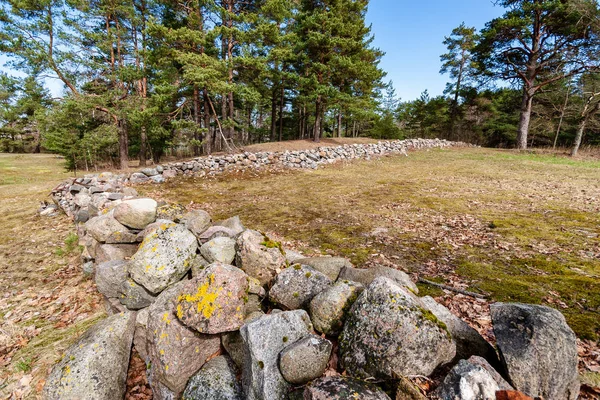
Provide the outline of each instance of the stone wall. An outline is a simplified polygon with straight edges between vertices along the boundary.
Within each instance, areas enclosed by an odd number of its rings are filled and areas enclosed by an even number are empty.
[[[364,159],[390,154],[405,154],[412,150],[469,146],[468,144],[436,139],[409,139],[394,141],[384,141],[373,144],[356,144],[328,147],[299,151],[243,153],[201,157],[189,161],[160,165],[143,169],[131,174],[114,174],[110,173],[90,174],[83,177],[67,181],[55,188],[52,193],[53,202],[69,216],[75,216],[80,207],[81,200],[76,200],[77,194],[94,195],[99,195],[105,192],[118,193],[129,184],[156,183],[162,183],[167,179],[182,175],[197,175],[202,176],[219,174],[228,171],[238,171],[250,169],[282,168],[315,169],[322,165],[330,164],[345,160]],[[53,213],[52,207],[46,213]],[[110,195],[115,198],[119,195]]]
[[[46,399],[118,399],[124,397],[130,352],[133,347],[146,362],[154,399],[405,399],[525,399],[570,400],[578,397],[577,346],[575,336],[560,312],[544,306],[499,303],[490,306],[497,348],[430,296],[419,297],[419,288],[404,271],[387,267],[357,268],[346,259],[334,257],[308,257],[288,249],[259,232],[245,227],[238,217],[215,222],[207,212],[137,197],[130,177],[101,174],[65,184],[62,199],[70,203],[83,247],[83,272],[95,281],[110,316],[87,331],[54,367],[43,390]],[[311,165],[300,156],[310,154],[322,160],[336,160],[326,149],[277,156],[278,162]],[[227,165],[261,165],[270,155],[232,155]],[[356,149],[402,149],[398,143],[363,147],[345,146],[334,151],[339,157],[360,154]],[[214,157],[194,161],[218,171],[227,169]],[[429,381],[429,391],[415,385],[417,379]],[[176,167],[162,166],[162,175]]]

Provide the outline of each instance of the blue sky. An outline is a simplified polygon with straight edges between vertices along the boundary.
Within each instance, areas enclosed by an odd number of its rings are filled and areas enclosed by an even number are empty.
[[[396,0],[371,0],[367,17],[368,22],[372,25],[372,31],[375,36],[374,46],[379,48],[386,53],[380,65],[388,73],[387,80],[393,80],[396,93],[403,101],[416,99],[427,88],[431,95],[441,95],[445,87],[447,76],[440,76],[439,71],[441,65],[439,57],[446,50],[443,44],[444,37],[449,35],[453,29],[463,22],[468,26],[474,26],[478,29],[483,28],[486,22],[503,14],[503,8],[493,5],[492,0],[422,0],[418,1]]]

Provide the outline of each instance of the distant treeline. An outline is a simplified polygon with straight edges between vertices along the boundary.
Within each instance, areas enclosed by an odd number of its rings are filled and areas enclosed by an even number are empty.
[[[426,92],[416,101],[401,102],[378,64],[384,53],[372,46],[373,37],[365,19],[369,0],[56,0],[38,1],[7,0],[0,3],[0,50],[12,70],[19,70],[23,79],[0,73],[0,151],[18,152],[47,150],[65,155],[71,168],[84,168],[109,163],[126,168],[130,157],[158,161],[165,155],[190,156],[228,150],[247,143],[332,136],[370,136],[375,138],[438,137],[468,141],[489,146],[568,145],[599,142],[596,114],[600,106],[600,92],[596,88],[600,52],[598,3],[592,0],[500,0],[506,14],[491,21],[479,32],[462,24],[444,41],[449,53],[442,55],[442,73],[451,76],[445,95],[432,98]],[[52,99],[43,84],[48,77],[62,81],[64,96]]]

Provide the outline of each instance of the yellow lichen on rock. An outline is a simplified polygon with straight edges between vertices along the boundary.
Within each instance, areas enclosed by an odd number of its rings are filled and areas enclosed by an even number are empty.
[[[181,306],[182,302],[196,304],[196,310],[198,314],[202,314],[204,318],[209,319],[215,311],[216,307],[216,301],[223,288],[221,287],[215,289],[212,286],[214,282],[215,278],[214,274],[210,274],[208,280],[198,287],[195,294],[188,294],[180,295],[178,299],[177,316],[182,319],[183,315],[183,310]]]

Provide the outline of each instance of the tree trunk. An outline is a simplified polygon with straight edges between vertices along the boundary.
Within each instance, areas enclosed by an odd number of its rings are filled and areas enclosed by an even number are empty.
[[[281,94],[279,108],[279,141],[282,141],[283,129],[283,116],[285,97],[285,89],[282,85],[281,92]]]
[[[322,96],[318,94],[315,106],[316,111],[315,112],[314,138],[314,142],[320,142],[321,126],[321,116],[322,100]]]
[[[275,141],[277,130],[276,131],[277,111],[277,100],[278,96],[276,90],[274,89],[272,93],[271,115],[271,123],[270,140],[271,142]]]
[[[121,119],[118,123],[119,136],[118,137],[119,151],[119,155],[120,169],[129,169],[128,148],[128,138],[126,122],[125,120]]]
[[[596,103],[592,110],[588,110],[590,101],[585,105],[585,106],[577,131],[573,146],[571,152],[571,156],[573,157],[577,155],[582,142],[583,136],[589,119],[599,111],[600,111],[600,102]]]
[[[341,109],[338,114],[337,134],[337,137],[340,138],[342,137],[342,133],[341,135],[342,129],[342,114]]]
[[[208,93],[207,89],[203,89],[203,104],[204,120],[203,129],[204,127],[203,140],[204,150],[205,154],[211,154],[211,142],[210,121],[210,117],[209,102]]]
[[[528,134],[531,116],[532,107],[533,101],[533,92],[524,88],[522,102],[520,110],[520,119],[517,132],[517,145],[518,149],[523,150],[527,150],[528,138]]]
[[[147,146],[147,133],[146,126],[142,125],[141,127],[140,136],[140,143],[139,162],[139,166],[146,166]]]

